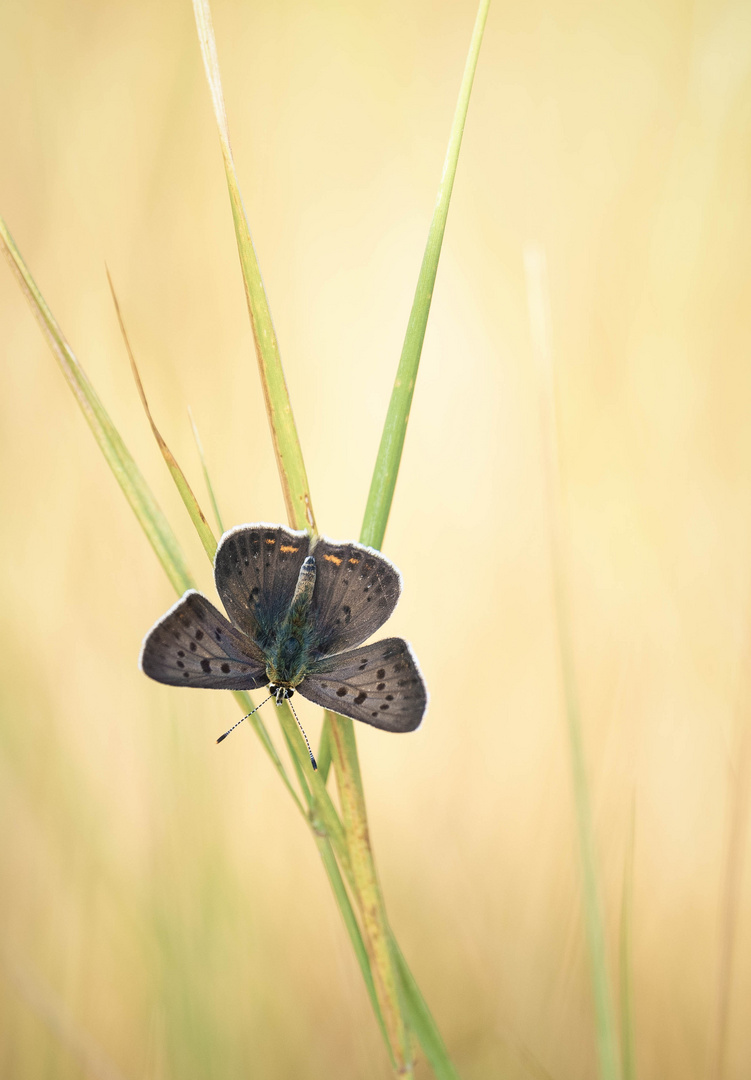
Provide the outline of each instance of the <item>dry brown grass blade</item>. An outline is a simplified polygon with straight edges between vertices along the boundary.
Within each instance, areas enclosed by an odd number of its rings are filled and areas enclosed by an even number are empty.
[[[160,432],[153,418],[123,320],[122,313],[109,270],[106,269],[108,281],[121,333],[141,402],[145,412],[155,439],[208,556],[212,562],[218,545],[209,524],[180,466]]]

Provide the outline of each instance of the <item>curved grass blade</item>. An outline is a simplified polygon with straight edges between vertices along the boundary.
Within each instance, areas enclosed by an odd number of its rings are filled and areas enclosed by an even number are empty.
[[[448,147],[435,206],[401,355],[372,479],[360,538],[362,543],[379,549],[382,545],[394,493],[434,287],[469,102],[490,1],[480,0],[449,139]]]
[[[213,485],[211,481],[207,466],[202,443],[199,434],[191,409],[188,406],[188,413],[198,452],[202,467],[205,482],[220,535],[225,532],[222,517],[220,512]]]
[[[138,468],[114,426],[46,304],[8,231],[4,221],[0,217],[0,243],[52,351],[56,357],[83,413],[104,455],[176,592],[179,596],[194,585],[177,540]],[[266,751],[301,812],[305,813],[265,727],[257,715],[250,720]],[[236,691],[234,695],[246,713],[250,711],[253,703],[245,691]]]
[[[156,441],[185,506],[197,532],[209,559],[213,561],[217,546],[217,542],[190,486],[183,472],[157,427],[150,409],[124,323],[120,307],[108,268],[107,277],[119,325],[140,399]]]
[[[22,258],[2,218],[0,218],[0,244],[52,351],[56,358],[93,434],[166,573],[178,594],[194,586],[193,581],[175,535],[148,487],[141,473],[118,433],[42,296]]]
[[[240,260],[262,384],[282,488],[290,524],[295,528],[316,531],[307,477],[270,311],[239,188],[231,147],[212,21],[208,0],[192,0],[203,59],[219,134]]]
[[[594,998],[599,1072],[602,1080],[620,1080],[620,1054],[610,981],[607,968],[604,922],[600,903],[596,853],[571,637],[565,582],[565,539],[561,501],[553,366],[551,321],[545,255],[543,250],[531,245],[524,251],[533,351],[537,372],[544,454],[544,468],[549,517],[551,557],[556,622],[563,682],[583,891],[585,929],[588,945]]]

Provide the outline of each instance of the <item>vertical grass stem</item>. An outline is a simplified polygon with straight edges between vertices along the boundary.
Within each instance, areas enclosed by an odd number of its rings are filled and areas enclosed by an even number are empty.
[[[601,1080],[620,1080],[620,1057],[610,981],[608,976],[604,925],[597,876],[597,863],[588,784],[565,583],[566,565],[555,400],[551,322],[545,255],[541,248],[530,244],[524,253],[532,340],[538,386],[544,458],[544,469],[549,519],[551,559],[556,620],[564,693],[579,849],[581,863],[585,929],[588,944],[595,1010],[599,1069]]]

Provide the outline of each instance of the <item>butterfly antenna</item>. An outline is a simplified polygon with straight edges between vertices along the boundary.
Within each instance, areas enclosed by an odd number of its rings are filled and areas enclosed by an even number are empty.
[[[289,704],[291,710],[305,741],[309,754],[312,765],[314,771],[317,771],[317,764],[311,749],[311,747],[306,733],[302,726],[290,699],[287,699],[287,704]]]
[[[241,719],[216,740],[217,744],[224,740],[234,729],[245,720],[251,716],[267,702],[274,695],[269,695],[268,697]]]

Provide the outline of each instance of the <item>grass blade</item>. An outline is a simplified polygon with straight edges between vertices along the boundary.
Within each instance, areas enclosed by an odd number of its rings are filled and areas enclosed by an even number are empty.
[[[109,271],[107,269],[107,277],[119,325],[140,399],[156,441],[185,506],[208,556],[213,561],[217,546],[217,542],[191,488],[183,472],[157,427],[150,409],[124,323],[120,307]]]
[[[11,237],[3,220],[0,217],[0,242],[22,290],[26,296],[49,344],[104,455],[178,596],[194,585],[174,534],[149,489],[141,473],[114,426],[46,304]],[[251,722],[273,764],[303,814],[306,814],[290,782],[283,765],[261,720],[256,713]],[[246,713],[254,707],[247,693],[239,690],[234,695]]]
[[[607,964],[604,923],[600,905],[595,844],[577,690],[565,584],[565,550],[559,481],[558,448],[552,356],[551,322],[545,256],[541,249],[530,245],[525,252],[525,261],[533,350],[537,371],[544,453],[544,467],[550,522],[551,559],[556,618],[567,722],[579,849],[581,862],[585,928],[589,951],[595,1010],[599,1072],[602,1080],[619,1080],[621,1061]]]
[[[222,517],[220,512],[213,485],[211,481],[204,453],[203,447],[196,424],[189,406],[188,413],[198,452],[201,463],[205,482],[220,535],[225,532]]]
[[[379,1001],[388,1003],[390,1009],[382,1008],[384,1021],[400,1075],[412,1074],[411,1055],[407,1030],[404,1020],[399,982],[391,946],[391,935],[386,916],[384,901],[378,880],[372,850],[352,720],[330,714],[332,753],[355,890],[363,924],[364,937]]]
[[[434,287],[467,112],[490,0],[480,0],[453,121],[445,160],[405,338],[371,483],[361,535],[362,542],[378,549],[382,545],[394,493]]]
[[[404,1000],[408,1010],[410,1025],[418,1039],[428,1062],[438,1080],[459,1080],[459,1076],[451,1060],[438,1028],[393,934],[391,940],[392,948],[396,961]]]
[[[632,963],[633,948],[632,943],[633,913],[633,882],[635,839],[635,806],[632,811],[624,873],[621,908],[619,957],[620,975],[620,1005],[622,1056],[622,1072],[623,1080],[636,1080],[635,1028],[634,1021]]]
[[[748,825],[749,795],[751,788],[751,726],[749,722],[750,688],[745,675],[742,685],[736,721],[738,747],[735,767],[730,777],[727,831],[723,864],[720,903],[720,940],[715,1013],[710,1051],[709,1080],[723,1080],[726,1070],[732,982],[738,949],[739,922],[744,912],[742,895]],[[743,672],[749,671],[749,654],[747,650]]]
[[[393,499],[436,276],[470,97],[489,8],[489,0],[480,0],[450,134],[448,147],[411,312],[374,470],[360,537],[362,542],[377,549],[382,545]],[[379,915],[379,930],[396,960],[400,992],[409,1010],[411,1024],[436,1075],[440,1077],[455,1077],[456,1073],[426,1002],[408,968],[388,925],[370,848],[366,819],[365,830],[360,839],[360,880],[361,900]],[[340,749],[335,755],[335,766],[342,768],[342,755],[354,765],[359,778],[353,721],[326,712],[320,750],[332,743]],[[364,800],[354,799],[357,790],[362,797],[362,786],[356,783],[348,795],[356,820],[358,811],[364,815]],[[339,786],[346,826],[345,792]]]
[[[192,0],[202,53],[219,133],[237,241],[265,399],[290,525],[315,532],[315,522],[305,469],[268,305],[240,194],[232,155],[210,10],[208,0]],[[369,938],[374,924],[365,917],[373,903],[360,893],[361,878],[355,875],[355,886],[372,973],[395,1067],[403,1074],[410,1073],[408,1037],[401,1010],[397,981],[388,943],[381,930],[376,943]],[[367,833],[367,822],[364,816],[364,799],[358,767],[354,776],[351,771],[352,757],[350,753],[340,764],[339,773],[355,796],[349,802],[350,816],[345,823],[348,862],[354,868],[353,839]],[[329,798],[323,779],[315,772],[310,782],[317,812],[326,811]],[[286,736],[297,752],[302,740],[284,706],[279,714]],[[381,898],[378,909],[381,914],[383,907]]]
[[[194,585],[177,540],[168,522],[149,489],[141,473],[114,426],[36,285],[2,218],[0,218],[0,243],[13,272],[72,391],[96,440],[175,590],[180,594]]]
[[[320,855],[339,907],[357,960],[360,967],[370,1000],[386,1046],[390,1047],[373,980],[368,957],[359,926],[330,844],[325,838],[317,837],[317,843]]]
[[[239,188],[231,147],[212,21],[208,0],[192,0],[203,59],[219,134],[239,254],[261,379],[283,493],[290,523],[295,528],[316,531],[307,477],[281,361],[277,340]]]

